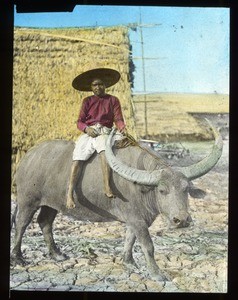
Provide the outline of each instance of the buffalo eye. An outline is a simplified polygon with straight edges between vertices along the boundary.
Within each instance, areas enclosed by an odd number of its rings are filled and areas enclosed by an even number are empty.
[[[159,190],[160,194],[164,195],[168,194],[166,190],[163,190],[161,189]]]
[[[168,193],[168,189],[165,187],[160,187],[159,189],[159,193],[163,195],[167,195]]]
[[[166,195],[170,192],[169,191],[167,184],[163,181],[162,180],[159,182],[158,189],[159,193],[162,195]]]

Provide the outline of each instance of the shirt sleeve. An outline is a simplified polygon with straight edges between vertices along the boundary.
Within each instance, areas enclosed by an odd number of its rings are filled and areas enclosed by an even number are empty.
[[[85,98],[82,103],[81,110],[80,108],[79,116],[77,122],[77,128],[82,131],[84,131],[86,129],[87,125],[85,122],[86,121],[87,111],[87,98]]]
[[[126,125],[124,121],[124,120],[122,112],[120,103],[119,99],[115,97],[114,100],[113,110],[114,116],[114,122],[117,128],[120,130],[124,129]]]

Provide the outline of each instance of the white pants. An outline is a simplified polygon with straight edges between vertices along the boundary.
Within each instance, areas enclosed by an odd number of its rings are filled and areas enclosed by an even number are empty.
[[[78,160],[80,160],[85,161],[89,159],[95,151],[98,153],[105,150],[105,146],[107,138],[108,138],[108,134],[102,134],[94,138],[86,134],[84,134],[79,137],[75,143],[75,148],[73,152],[73,161]],[[114,135],[113,140],[113,144],[116,140],[120,140],[124,138],[124,136],[120,133],[118,132]]]

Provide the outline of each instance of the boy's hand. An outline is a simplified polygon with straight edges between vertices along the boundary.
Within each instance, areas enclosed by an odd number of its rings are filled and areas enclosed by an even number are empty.
[[[98,136],[98,134],[97,130],[91,127],[87,127],[85,130],[86,133],[90,136],[94,138]]]
[[[127,130],[125,126],[124,128],[123,128],[120,130],[119,130],[121,134],[126,135],[127,134]]]

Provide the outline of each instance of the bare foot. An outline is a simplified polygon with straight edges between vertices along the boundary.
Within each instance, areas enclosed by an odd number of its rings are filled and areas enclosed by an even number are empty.
[[[115,198],[116,197],[112,192],[110,189],[104,192],[107,197],[110,198]]]
[[[73,199],[70,197],[68,197],[67,200],[66,204],[66,208],[71,209],[75,208],[75,204]]]

